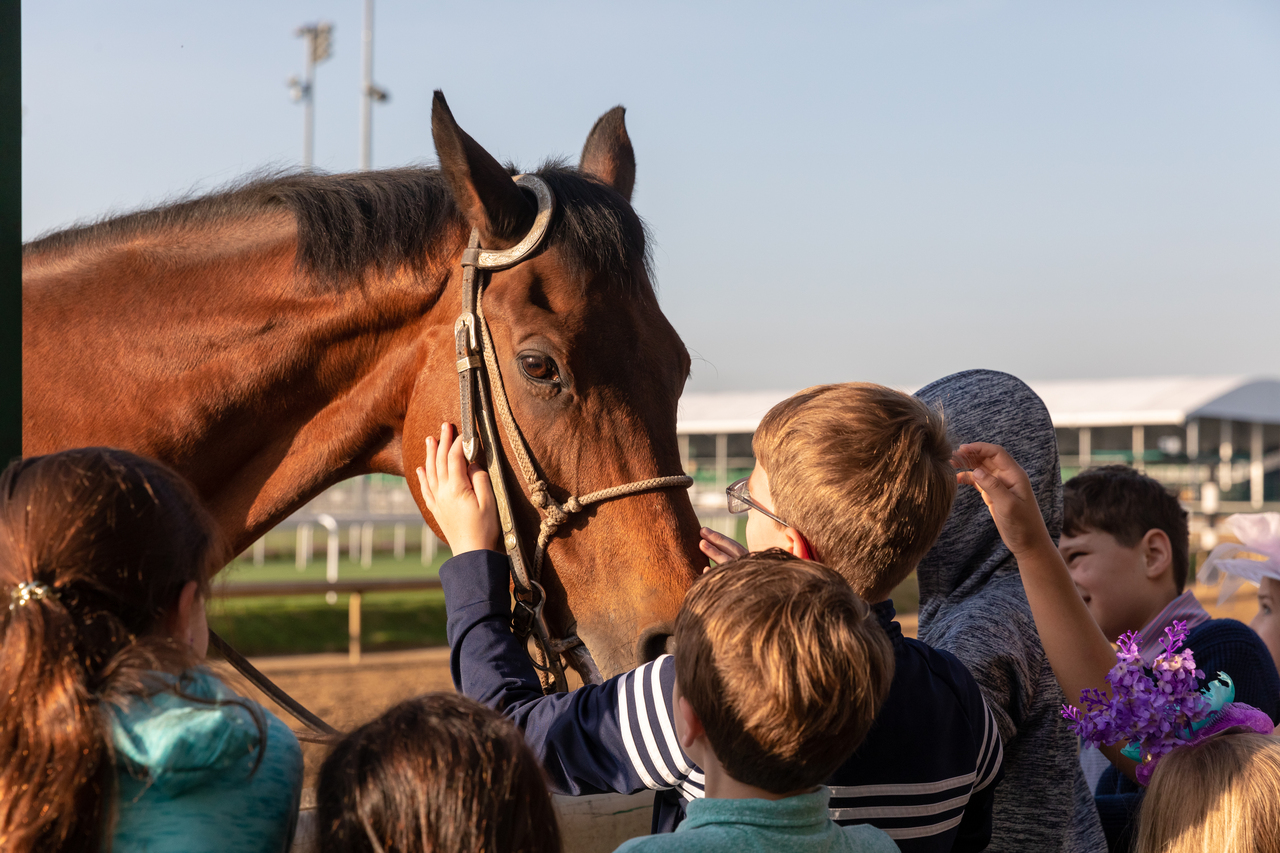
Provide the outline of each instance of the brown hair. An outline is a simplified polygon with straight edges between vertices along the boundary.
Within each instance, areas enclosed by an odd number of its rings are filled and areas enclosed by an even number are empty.
[[[1124,465],[1109,465],[1081,472],[1064,485],[1064,535],[1073,536],[1090,531],[1109,533],[1124,548],[1134,548],[1150,530],[1157,529],[1166,533],[1171,545],[1172,576],[1179,594],[1183,591],[1187,580],[1189,563],[1189,542],[1188,515],[1176,498],[1161,483],[1139,471]]]
[[[1280,738],[1251,732],[1218,734],[1194,746],[1176,749],[1159,760],[1140,811],[1135,853],[1276,853],[1280,846]]]
[[[884,599],[905,579],[934,544],[950,511],[956,488],[955,470],[950,463],[952,451],[941,415],[916,398],[883,386],[865,382],[811,387],[774,406],[763,418],[753,438],[754,452],[767,474],[775,511],[803,534],[816,550],[815,558],[842,574],[858,593],[873,602]]]
[[[823,566],[775,549],[741,558],[704,574],[691,588],[677,617],[675,666],[679,690],[701,720],[710,743],[727,774],[737,780],[781,795],[819,784],[849,756],[863,740],[889,690],[895,664],[891,643],[867,606],[838,574]]]
[[[561,844],[558,826],[541,768],[517,728],[500,715],[463,696],[439,692],[403,702],[342,739],[321,766],[317,792],[317,815],[321,853],[383,853],[559,853]]]
[[[104,847],[115,775],[102,705],[165,689],[155,671],[180,672],[193,662],[190,650],[154,634],[188,582],[194,581],[207,593],[209,570],[224,553],[212,522],[184,481],[163,465],[121,450],[90,447],[16,461],[0,474],[0,616],[3,627],[4,666],[0,672],[0,696],[7,697],[0,711],[0,849],[90,851]],[[19,584],[42,584],[50,593],[18,604]]]

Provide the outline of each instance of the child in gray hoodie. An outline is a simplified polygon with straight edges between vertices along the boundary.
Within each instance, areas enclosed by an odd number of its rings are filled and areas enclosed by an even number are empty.
[[[972,672],[996,718],[1004,745],[1004,780],[996,787],[990,851],[1085,853],[1106,850],[1106,842],[1092,797],[1078,765],[1077,741],[1060,712],[1065,699],[1043,650],[1025,593],[1016,560],[1003,542],[979,493],[971,488],[958,491],[951,514],[936,544],[917,567],[920,591],[920,638],[929,645],[955,654]],[[941,410],[954,446],[974,441],[1002,445],[1027,473],[1049,532],[1056,542],[1062,527],[1062,485],[1054,426],[1042,401],[1024,382],[1006,373],[975,369],[945,377],[916,392],[917,398]]]

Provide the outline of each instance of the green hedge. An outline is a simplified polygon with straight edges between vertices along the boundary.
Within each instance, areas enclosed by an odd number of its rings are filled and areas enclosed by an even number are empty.
[[[323,596],[215,599],[209,606],[209,625],[243,655],[253,656],[345,652],[348,647],[348,596],[342,594],[334,605],[327,604]],[[446,645],[444,597],[440,591],[366,594],[362,602],[362,647],[365,652]]]

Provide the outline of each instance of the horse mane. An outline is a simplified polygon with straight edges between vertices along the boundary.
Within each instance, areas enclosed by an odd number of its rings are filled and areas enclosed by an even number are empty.
[[[283,207],[294,216],[298,231],[297,266],[322,290],[342,290],[359,285],[370,267],[386,274],[402,266],[425,272],[434,262],[429,247],[466,231],[443,172],[434,168],[401,168],[351,173],[258,173],[206,196],[179,198],[155,208],[102,219],[39,237],[24,246],[24,254],[82,250],[102,246],[126,239],[249,217]],[[548,161],[534,172],[551,186],[557,201],[547,240],[561,249],[575,278],[585,281],[596,274],[625,288],[628,295],[642,296],[647,288],[639,271],[651,272],[646,226],[626,200],[604,183],[560,161]]]

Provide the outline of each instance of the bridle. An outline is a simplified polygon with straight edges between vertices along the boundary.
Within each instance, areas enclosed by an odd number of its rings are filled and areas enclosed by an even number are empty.
[[[455,351],[459,385],[460,412],[459,427],[465,456],[470,463],[478,458],[481,446],[486,449],[485,462],[495,494],[504,545],[509,560],[515,601],[511,628],[518,638],[535,643],[530,653],[546,693],[568,691],[562,659],[573,667],[585,683],[602,683],[602,677],[587,646],[572,627],[560,638],[552,636],[543,614],[547,594],[540,583],[542,565],[550,540],[570,517],[591,505],[618,498],[663,489],[690,487],[693,481],[687,474],[657,477],[599,490],[558,503],[550,494],[550,484],[538,474],[527,444],[511,412],[483,306],[483,296],[491,272],[512,268],[535,252],[545,236],[554,210],[554,195],[544,180],[532,175],[514,176],[515,183],[535,195],[538,210],[529,233],[513,247],[498,252],[479,248],[479,231],[473,228],[461,261],[463,309],[454,326]],[[542,517],[531,565],[526,559],[504,478],[504,454],[494,417],[495,408],[516,461],[508,466],[520,472],[532,503]]]
[[[603,679],[587,647],[572,627],[560,638],[552,636],[543,614],[546,596],[539,579],[549,541],[570,516],[594,504],[621,497],[670,488],[687,488],[694,481],[686,475],[657,477],[596,491],[558,503],[549,493],[549,484],[538,475],[527,445],[512,415],[481,300],[491,272],[511,268],[534,253],[547,233],[555,202],[549,186],[537,176],[519,175],[513,181],[536,196],[538,208],[531,231],[515,246],[498,252],[479,249],[479,230],[473,229],[461,261],[463,269],[463,310],[454,327],[460,400],[460,431],[467,461],[475,461],[483,445],[503,533],[503,543],[509,559],[515,600],[512,622],[513,633],[527,643],[533,639],[532,658],[546,692],[568,692],[562,659],[575,669],[585,683],[602,683]],[[266,677],[211,629],[210,641],[239,672],[317,734],[295,732],[301,740],[329,743],[340,734]],[[528,490],[530,500],[542,517],[531,566],[525,559],[503,473],[503,449],[494,419],[495,408],[509,440],[517,467]]]

